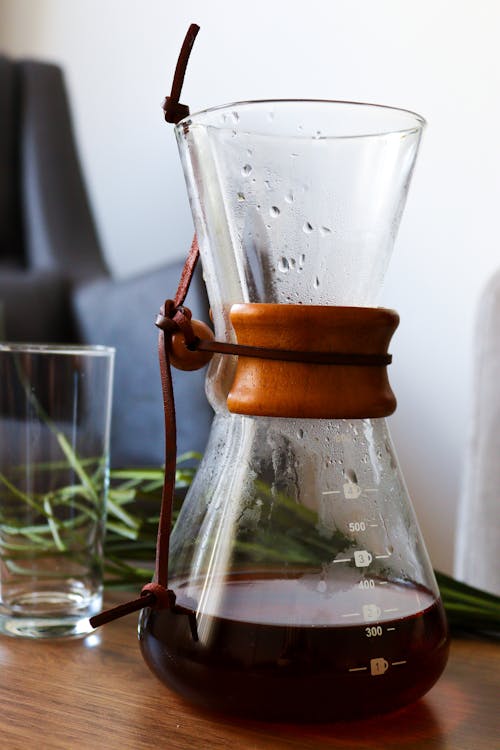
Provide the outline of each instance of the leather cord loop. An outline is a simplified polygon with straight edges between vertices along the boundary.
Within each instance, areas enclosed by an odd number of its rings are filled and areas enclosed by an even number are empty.
[[[187,346],[195,349],[199,341],[193,329],[192,322],[192,314],[190,309],[182,305],[176,305],[174,300],[167,299],[161,309],[159,314],[156,319],[155,325],[162,330],[169,336],[178,331],[182,332]]]

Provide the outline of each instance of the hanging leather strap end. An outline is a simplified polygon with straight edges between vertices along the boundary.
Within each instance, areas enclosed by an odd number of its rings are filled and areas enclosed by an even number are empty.
[[[90,618],[89,622],[94,629],[100,626],[147,607],[154,609],[174,609],[176,598],[174,592],[154,582],[146,584],[142,589],[140,597],[104,611]]]

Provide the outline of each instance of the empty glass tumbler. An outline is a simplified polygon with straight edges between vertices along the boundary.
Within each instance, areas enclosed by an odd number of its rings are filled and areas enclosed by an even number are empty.
[[[88,619],[102,607],[102,577],[106,503],[109,474],[109,436],[114,350],[109,348],[28,344],[0,344],[0,632],[9,635],[40,638],[81,636],[91,631]]]

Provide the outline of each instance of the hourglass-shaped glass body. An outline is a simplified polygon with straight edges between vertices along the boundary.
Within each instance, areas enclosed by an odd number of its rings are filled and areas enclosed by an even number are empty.
[[[388,711],[417,699],[431,687],[444,669],[447,656],[447,629],[436,583],[384,419],[324,419],[244,415],[228,410],[227,397],[235,377],[235,358],[217,355],[210,365],[206,390],[216,413],[206,453],[171,536],[169,586],[175,591],[178,603],[193,611],[197,623],[171,611],[143,612],[139,634],[144,657],[159,677],[187,698],[204,707],[256,718],[327,721]],[[176,127],[199,243],[217,340],[236,342],[230,312],[237,303],[362,307],[375,306],[394,242],[422,132],[423,120],[413,113],[379,106],[334,102],[282,101],[244,103],[210,110],[186,119]]]

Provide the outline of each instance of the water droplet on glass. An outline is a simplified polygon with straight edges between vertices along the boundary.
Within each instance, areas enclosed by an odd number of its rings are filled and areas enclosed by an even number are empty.
[[[278,270],[286,274],[289,270],[289,265],[288,261],[286,257],[282,256],[278,262]]]
[[[271,190],[272,188],[271,184],[269,180],[265,180],[264,183],[265,186],[267,190]]]
[[[271,208],[269,210],[270,215],[275,218],[280,215],[280,211],[278,207],[276,206],[271,206]]]
[[[295,268],[296,264],[296,260],[294,258],[290,258],[289,260],[290,268],[293,269]]]
[[[243,166],[241,171],[244,177],[245,176],[249,176],[252,171],[252,166],[248,163]]]
[[[319,288],[320,284],[320,282],[319,277],[316,276],[314,280],[313,285],[315,289]]]
[[[304,233],[308,234],[312,232],[313,232],[314,229],[310,222],[306,221],[303,226],[303,229]]]
[[[301,269],[304,267],[305,263],[306,256],[303,253],[299,255],[299,269]]]
[[[285,202],[289,203],[289,204],[293,203],[294,199],[294,196],[292,191],[290,189],[285,195]]]
[[[303,125],[299,124],[297,127],[298,132],[299,131],[303,131]]]
[[[299,439],[303,439],[304,435],[304,431],[301,427],[297,432],[297,438]]]
[[[319,231],[322,236],[326,236],[330,234],[332,230],[328,227],[324,226],[321,226]]]
[[[358,483],[357,476],[354,470],[350,469],[349,468],[346,472],[346,478],[350,481],[356,484]]]
[[[232,112],[231,115],[234,122],[238,122],[239,118],[239,114],[236,112]]]
[[[245,197],[244,193],[240,192],[237,193],[237,198],[239,202],[241,202],[245,201]]]
[[[252,149],[248,148],[247,150],[247,154],[250,158],[253,154],[253,153]]]

